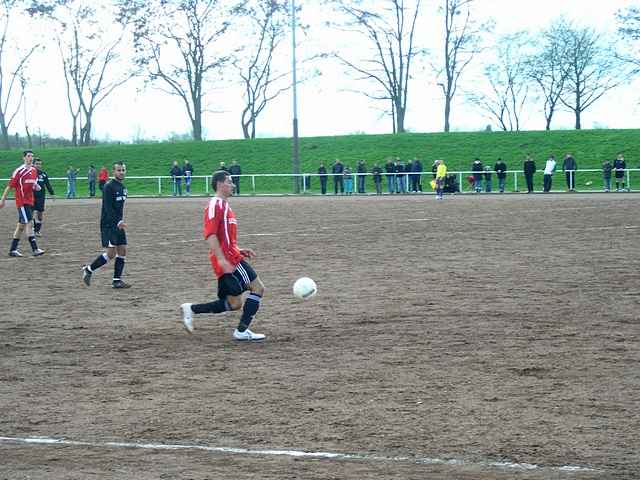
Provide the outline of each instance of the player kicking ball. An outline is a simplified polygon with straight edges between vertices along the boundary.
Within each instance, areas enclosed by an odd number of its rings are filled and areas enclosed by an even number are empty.
[[[234,339],[240,341],[264,341],[265,335],[252,332],[249,327],[259,308],[264,292],[264,286],[257,274],[245,259],[255,258],[255,253],[250,249],[239,249],[236,243],[237,235],[237,223],[236,218],[228,202],[234,191],[234,185],[229,174],[223,170],[213,173],[212,184],[215,194],[204,211],[204,235],[209,247],[209,257],[218,281],[218,299],[212,302],[199,304],[183,303],[181,309],[184,328],[191,334],[194,329],[193,314],[211,313],[216,314],[243,309],[239,324],[232,335]],[[242,295],[247,290],[249,294],[244,302]]]

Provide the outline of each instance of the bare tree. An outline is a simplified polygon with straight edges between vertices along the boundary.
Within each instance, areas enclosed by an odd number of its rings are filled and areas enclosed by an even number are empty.
[[[192,138],[198,141],[203,139],[202,115],[206,108],[204,100],[206,83],[214,73],[221,73],[223,68],[230,62],[236,47],[225,44],[225,39],[231,25],[231,19],[240,13],[247,0],[239,0],[235,2],[220,0],[118,0],[122,21],[133,21],[136,27],[135,42],[138,63],[147,69],[148,77],[161,91],[178,97],[184,105],[190,121]]]
[[[532,43],[538,46],[538,51],[529,56],[527,60],[529,77],[534,81],[543,98],[543,111],[545,118],[545,129],[550,130],[553,117],[559,104],[566,85],[569,72],[569,65],[567,61],[567,46],[564,42],[564,37],[563,33],[567,28],[565,19],[561,18],[540,34]]]
[[[624,69],[623,63],[617,57],[613,48],[605,42],[601,35],[591,28],[579,27],[568,24],[566,29],[562,32],[562,38],[566,48],[566,59],[568,70],[567,83],[565,93],[560,97],[560,101],[575,114],[575,129],[581,129],[581,114],[609,91],[619,85],[628,78],[629,72]]]
[[[444,65],[436,71],[438,78],[445,77],[437,82],[443,93],[445,102],[444,111],[444,131],[449,133],[452,102],[457,92],[459,79],[466,68],[480,50],[480,36],[482,32],[488,30],[491,26],[479,24],[472,16],[471,7],[475,0],[443,0],[445,5],[442,9],[444,20]]]
[[[10,149],[9,130],[16,116],[20,110],[24,98],[25,72],[32,54],[38,49],[39,45],[27,46],[23,49],[10,44],[9,33],[12,18],[18,14],[18,10],[23,6],[23,2],[13,0],[3,0],[0,4],[0,20],[1,24],[0,39],[0,141],[3,149]]]
[[[93,124],[97,107],[109,97],[112,93],[135,75],[135,69],[119,65],[124,45],[123,40],[127,31],[125,26],[113,22],[116,13],[110,5],[86,0],[50,0],[33,3],[30,10],[33,15],[39,14],[55,22],[57,26],[55,36],[63,68],[65,82],[67,102],[72,121],[72,129],[71,140],[73,145],[91,145]]]
[[[425,51],[414,46],[415,30],[421,7],[421,0],[415,0],[413,9],[406,6],[404,0],[379,0],[368,2],[357,0],[327,0],[347,19],[342,23],[333,22],[333,26],[365,38],[364,44],[371,49],[371,57],[361,61],[347,55],[347,51],[333,53],[334,57],[357,75],[357,79],[375,83],[381,90],[372,92],[366,91],[360,92],[369,98],[390,102],[393,122],[393,133],[405,133],[405,117],[408,99],[410,74],[413,59]]]
[[[250,22],[253,35],[249,37],[252,41],[233,61],[241,79],[244,90],[244,100],[245,104],[241,116],[241,123],[244,139],[255,138],[256,134],[256,121],[269,102],[285,91],[291,88],[291,83],[282,82],[289,72],[277,72],[274,68],[274,55],[285,37],[288,18],[288,0],[257,0],[247,5],[243,12]]]
[[[529,92],[528,68],[524,53],[530,42],[529,36],[523,31],[515,34],[507,35],[500,38],[495,48],[497,60],[485,66],[485,76],[490,86],[489,94],[477,93],[469,95],[469,100],[490,115],[489,116],[497,121],[501,129],[505,131],[520,131],[522,114]]]
[[[635,74],[640,68],[640,40],[640,6],[633,6],[617,11],[616,16],[619,27],[618,31],[625,40],[630,41],[629,49],[631,53],[620,56],[623,60],[633,65]]]

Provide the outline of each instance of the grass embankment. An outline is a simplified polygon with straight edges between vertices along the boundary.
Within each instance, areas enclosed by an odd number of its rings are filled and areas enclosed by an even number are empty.
[[[442,133],[389,135],[357,135],[330,137],[310,137],[300,139],[301,172],[314,174],[322,160],[330,171],[333,160],[337,158],[354,169],[358,160],[364,159],[369,170],[376,162],[382,165],[387,157],[400,157],[403,161],[417,157],[422,161],[425,171],[429,171],[434,159],[441,158],[445,160],[450,171],[470,170],[474,158],[478,157],[492,168],[498,156],[504,160],[510,170],[521,170],[524,156],[531,152],[537,164],[536,187],[540,188],[545,159],[552,153],[556,156],[560,172],[565,153],[570,152],[576,159],[580,169],[599,169],[605,159],[613,159],[619,150],[624,152],[628,168],[640,168],[640,144],[638,140],[639,130],[584,130],[576,131]],[[292,171],[292,140],[287,138],[274,139],[238,140],[130,145],[34,150],[44,161],[45,169],[51,177],[64,177],[68,164],[79,168],[78,195],[86,195],[86,172],[90,164],[110,166],[114,160],[124,160],[129,176],[149,176],[168,175],[173,160],[189,159],[195,170],[193,175],[208,175],[224,160],[228,166],[236,159],[245,174],[277,173],[286,175]],[[277,179],[258,179],[255,186],[258,193],[290,192],[292,183],[289,178]],[[21,160],[21,152],[15,150],[0,154],[0,178],[7,178]],[[580,190],[602,190],[601,174],[580,173],[576,186]],[[127,183],[131,194],[158,193],[158,180],[140,181],[131,180]],[[194,179],[193,193],[204,193],[204,180]],[[55,181],[54,186],[60,196],[65,190],[65,181]],[[243,193],[251,193],[251,182],[243,178]],[[564,185],[563,178],[556,174],[553,187],[558,188]],[[640,185],[640,175],[636,171],[632,176],[632,186]],[[170,192],[169,180],[162,180],[163,194]],[[508,175],[507,190],[513,190],[513,175]],[[319,191],[319,181],[312,179],[312,191]],[[520,175],[518,183],[521,190],[525,182]],[[373,188],[368,178],[368,192]],[[584,186],[589,181],[593,182],[591,186]]]

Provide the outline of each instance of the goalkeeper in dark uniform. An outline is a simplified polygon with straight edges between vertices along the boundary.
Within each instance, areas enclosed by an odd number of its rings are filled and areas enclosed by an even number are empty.
[[[37,183],[41,188],[37,191],[34,190],[34,199],[33,216],[34,232],[35,236],[41,236],[41,231],[44,220],[45,202],[46,196],[45,187],[51,196],[55,195],[54,191],[49,181],[49,178],[47,174],[42,168],[42,160],[39,158],[35,158],[34,162],[37,172]]]
[[[106,251],[100,255],[89,265],[83,266],[83,282],[90,287],[92,274],[98,269],[115,257],[114,275],[112,285],[116,289],[128,288],[131,286],[122,280],[122,276],[125,264],[126,250],[127,243],[125,231],[127,226],[124,220],[124,206],[127,196],[127,190],[123,183],[125,175],[125,165],[120,161],[113,164],[113,178],[104,186],[102,202],[101,220],[100,224],[102,244]]]

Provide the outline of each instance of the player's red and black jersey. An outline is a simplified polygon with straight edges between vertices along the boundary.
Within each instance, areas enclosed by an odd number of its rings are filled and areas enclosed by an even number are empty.
[[[26,205],[33,206],[34,204],[34,188],[37,182],[37,170],[34,166],[21,165],[12,174],[9,184],[15,191],[15,198],[16,206],[19,208]]]
[[[46,193],[45,188],[51,195],[55,195],[54,191],[49,181],[49,177],[45,171],[36,169],[37,173],[37,183],[42,189],[38,191],[34,191],[34,195],[36,199],[39,198],[44,198]]]
[[[103,193],[101,217],[101,227],[113,228],[117,227],[118,223],[123,220],[124,205],[127,197],[127,189],[122,183],[115,179],[110,180],[112,181],[107,182],[104,188]]]
[[[217,237],[223,253],[228,262],[233,266],[237,266],[244,258],[237,245],[237,221],[229,203],[225,200],[217,197],[213,197],[204,211],[204,227],[203,232],[205,240],[214,234]],[[220,278],[224,273],[213,251],[209,251],[209,257],[217,277]]]

